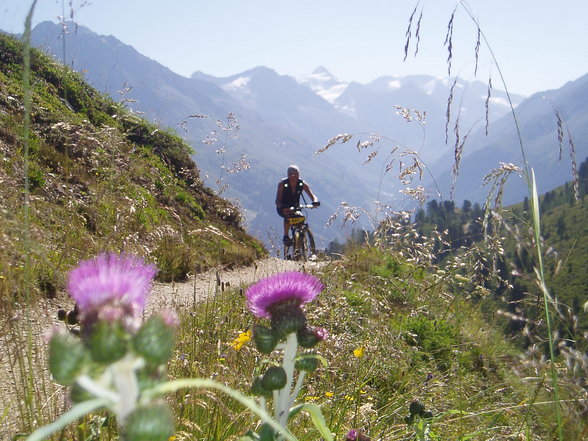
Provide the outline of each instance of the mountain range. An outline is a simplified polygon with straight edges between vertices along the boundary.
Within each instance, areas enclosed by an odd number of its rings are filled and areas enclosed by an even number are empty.
[[[414,207],[414,203],[400,193],[403,187],[392,175],[391,160],[394,166],[411,162],[403,152],[415,151],[427,167],[423,183],[412,182],[411,186],[424,185],[431,197],[450,198],[452,183],[451,169],[458,130],[459,143],[465,139],[460,171],[453,193],[454,198],[483,202],[488,190],[480,185],[483,176],[501,162],[521,163],[520,147],[508,99],[514,107],[529,163],[536,168],[541,192],[570,179],[570,161],[566,155],[559,159],[558,133],[563,133],[563,147],[572,146],[581,161],[588,153],[585,121],[588,116],[588,76],[569,83],[560,89],[525,97],[507,94],[480,81],[467,82],[459,78],[436,78],[425,75],[381,77],[368,84],[339,82],[324,66],[301,78],[284,75],[262,66],[221,79],[198,71],[189,78],[179,75],[111,36],[101,36],[84,27],[67,24],[70,31],[64,35],[63,26],[43,21],[32,30],[34,44],[81,73],[92,86],[160,125],[162,130],[173,129],[194,147],[194,159],[211,187],[239,204],[243,208],[249,231],[268,243],[280,235],[280,222],[273,207],[276,185],[290,163],[297,163],[301,169],[301,174],[321,200],[323,206],[309,215],[320,245],[343,235],[339,227],[323,227],[342,201],[370,212],[376,200],[399,209]],[[526,186],[515,179],[505,192],[505,201],[521,200],[526,194]],[[341,134],[354,135],[347,144],[338,143],[320,154],[316,154],[330,139]]]

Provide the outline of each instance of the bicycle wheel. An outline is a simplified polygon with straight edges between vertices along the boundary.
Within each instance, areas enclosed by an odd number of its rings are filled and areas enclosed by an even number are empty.
[[[294,251],[295,247],[293,241],[291,241],[286,244],[287,243],[284,243],[283,248],[283,258],[286,260],[292,260],[293,258]]]
[[[315,241],[312,233],[308,227],[306,227],[303,233],[304,248],[306,257],[305,260],[316,257],[316,252]]]
[[[306,261],[305,245],[304,240],[305,236],[303,232],[299,229],[297,229],[294,234],[294,260],[301,260]]]
[[[284,245],[283,253],[283,258],[286,260],[291,260],[292,258],[290,251],[290,246],[286,245]]]

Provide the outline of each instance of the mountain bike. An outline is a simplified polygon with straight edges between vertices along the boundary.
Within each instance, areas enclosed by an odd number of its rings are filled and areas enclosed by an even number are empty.
[[[291,240],[289,244],[284,244],[284,259],[289,260],[295,260],[304,261],[316,259],[316,250],[314,237],[306,221],[306,216],[302,210],[316,208],[311,204],[305,204],[297,207],[290,207],[291,215],[285,218],[289,226],[289,236]]]

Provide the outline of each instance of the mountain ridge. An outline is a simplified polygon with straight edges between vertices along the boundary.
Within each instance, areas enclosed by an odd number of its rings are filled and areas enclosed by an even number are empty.
[[[459,79],[439,79],[426,75],[406,77],[383,76],[366,85],[354,82],[345,83],[334,78],[325,67],[315,68],[315,79],[320,79],[323,86],[286,75],[278,75],[273,69],[261,66],[224,78],[216,78],[196,70],[189,79],[175,74],[166,68],[147,85],[144,72],[135,72],[123,59],[109,65],[106,46],[101,53],[88,54],[103,60],[103,66],[97,67],[86,59],[83,67],[79,59],[74,64],[91,80],[100,69],[109,71],[111,87],[99,89],[114,96],[112,83],[133,85],[128,97],[136,100],[132,107],[161,124],[185,131],[184,137],[195,149],[194,157],[212,183],[219,177],[219,166],[236,161],[244,154],[251,160],[251,168],[244,173],[224,177],[232,183],[226,193],[245,209],[249,229],[263,235],[278,223],[273,207],[274,187],[289,163],[298,163],[305,177],[311,181],[324,204],[324,211],[313,214],[315,224],[324,225],[342,200],[370,211],[379,187],[383,189],[390,203],[400,208],[411,206],[401,200],[402,185],[391,178],[383,179],[379,170],[387,168],[388,154],[398,146],[405,150],[415,150],[443,189],[443,197],[449,197],[452,179],[449,173],[454,155],[454,126],[459,126],[461,138],[468,135],[463,155],[465,159],[480,150],[491,150],[491,145],[509,145],[480,159],[483,163],[516,162],[517,140],[512,138],[509,123],[500,121],[508,112],[505,93],[492,88],[488,98],[488,85],[477,81],[469,83]],[[203,146],[202,142],[231,111],[239,121],[239,135],[225,146],[222,161],[214,149]],[[371,158],[369,165],[363,165],[370,151],[352,147],[371,135],[379,137],[379,154]],[[344,133],[355,135],[355,142],[331,147],[322,155],[315,155],[331,138]],[[406,122],[397,107],[426,113],[426,119],[421,127]],[[76,41],[76,36],[66,36],[66,43],[78,49],[69,50],[69,54],[84,53],[92,48],[88,41]],[[486,110],[490,119],[490,134],[494,127],[501,127],[506,135],[485,139]],[[342,233],[318,227],[323,243]],[[467,178],[466,187],[478,187],[482,176],[478,171]],[[55,45],[60,31],[54,24],[53,43],[45,42],[57,54],[63,45]],[[340,93],[327,96],[327,85],[340,88]],[[104,39],[89,31],[91,38],[109,42],[110,38]],[[521,96],[512,95],[513,105],[523,100]],[[196,114],[207,115],[207,119],[186,118]],[[42,44],[34,29],[33,38],[37,45]],[[334,170],[343,180],[324,172]],[[445,119],[449,107],[451,111],[451,122]],[[462,166],[461,179],[466,175]]]

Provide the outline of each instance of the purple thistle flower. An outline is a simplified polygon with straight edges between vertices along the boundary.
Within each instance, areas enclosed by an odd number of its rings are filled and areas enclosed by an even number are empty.
[[[319,279],[309,274],[293,271],[280,273],[262,279],[247,289],[246,294],[248,306],[252,313],[261,318],[271,318],[271,310],[273,306],[286,301],[294,303],[299,306],[314,299],[324,287]]]
[[[148,265],[140,258],[124,254],[104,253],[93,259],[83,261],[69,273],[67,289],[72,297],[77,303],[83,316],[93,313],[98,313],[104,306],[116,304],[127,308],[137,314],[143,311],[147,296],[151,288],[152,281],[157,271],[154,265]],[[117,311],[105,311],[110,316],[116,320]]]
[[[370,438],[359,431],[355,429],[352,429],[347,432],[346,436],[345,441],[370,441]]]
[[[324,328],[318,328],[314,330],[314,332],[319,341],[322,341],[328,338],[328,331]]]
[[[350,429],[346,435],[346,441],[356,441],[358,436],[358,434],[357,430],[353,429],[351,431]]]
[[[167,326],[173,329],[177,329],[179,327],[180,323],[179,318],[176,311],[171,309],[163,309],[159,311],[159,314],[162,319]]]

